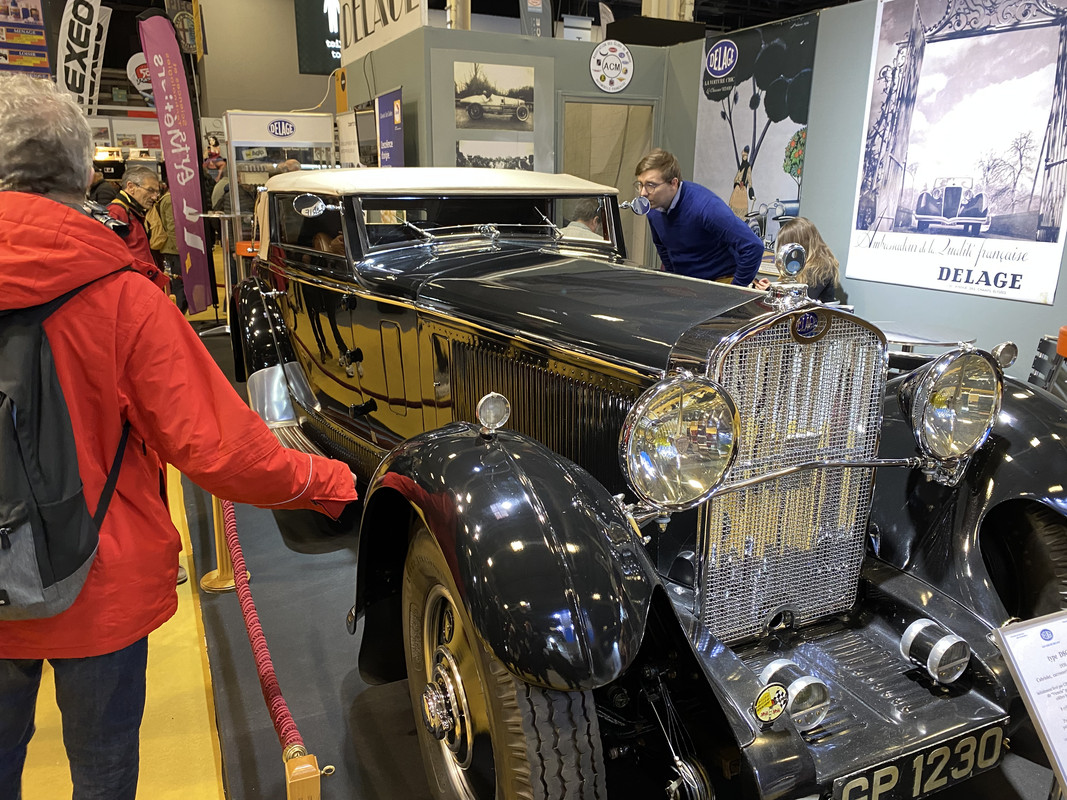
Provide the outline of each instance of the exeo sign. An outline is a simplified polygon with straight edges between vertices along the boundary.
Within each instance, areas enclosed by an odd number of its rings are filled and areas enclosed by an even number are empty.
[[[64,10],[60,31],[61,39],[59,47],[62,81],[64,88],[79,97],[83,105],[87,104],[92,64],[92,50],[99,14],[99,0],[69,0]]]

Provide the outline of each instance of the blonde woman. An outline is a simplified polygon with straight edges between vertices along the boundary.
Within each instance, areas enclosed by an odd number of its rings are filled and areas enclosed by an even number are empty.
[[[821,302],[832,302],[836,300],[835,288],[838,282],[839,264],[815,226],[808,218],[796,217],[783,223],[777,235],[777,247],[790,243],[795,243],[804,247],[806,254],[805,266],[794,280],[808,285],[808,297]]]

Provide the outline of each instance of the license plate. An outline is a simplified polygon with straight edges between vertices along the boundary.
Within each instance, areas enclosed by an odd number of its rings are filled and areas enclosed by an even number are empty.
[[[833,800],[912,800],[923,797],[996,767],[1003,756],[1004,733],[1001,725],[993,725],[970,733],[940,745],[899,757],[893,760],[835,780],[833,786]]]

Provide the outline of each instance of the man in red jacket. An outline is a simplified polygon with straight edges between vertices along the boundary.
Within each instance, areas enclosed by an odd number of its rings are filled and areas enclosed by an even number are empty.
[[[79,596],[67,610],[50,618],[0,622],[0,798],[19,798],[26,746],[33,732],[34,707],[45,658],[52,663],[75,797],[135,800],[138,766],[139,730],[144,706],[148,636],[177,610],[175,580],[180,542],[160,493],[160,463],[169,462],[214,495],[259,506],[316,509],[336,518],[356,494],[352,474],[344,463],[285,449],[237,395],[176,307],[142,275],[129,271],[108,276],[133,261],[121,237],[80,210],[92,173],[90,128],[79,107],[48,80],[0,76],[0,311],[38,305],[98,278],[44,322],[75,435],[79,470],[90,512],[94,511],[126,420],[131,428],[114,495],[100,529],[98,552]]]
[[[169,279],[157,265],[150,247],[150,232],[145,221],[147,213],[160,197],[161,185],[157,175],[153,170],[145,166],[135,165],[126,170],[120,182],[122,188],[107,207],[108,214],[126,225],[125,242],[129,250],[142,263],[134,265],[165,292],[169,292]]]

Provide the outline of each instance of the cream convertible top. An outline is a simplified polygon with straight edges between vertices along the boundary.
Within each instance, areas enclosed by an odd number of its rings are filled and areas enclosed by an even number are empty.
[[[422,196],[451,195],[565,196],[618,195],[618,189],[564,174],[502,169],[445,167],[440,168],[404,167],[397,168],[327,169],[284,173],[271,178],[266,183],[267,192],[303,192],[331,196],[354,195],[393,195]],[[257,229],[268,233],[267,202],[259,202],[256,207]],[[260,244],[260,256],[265,257],[269,243],[264,235]]]

